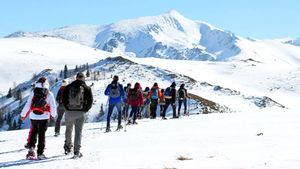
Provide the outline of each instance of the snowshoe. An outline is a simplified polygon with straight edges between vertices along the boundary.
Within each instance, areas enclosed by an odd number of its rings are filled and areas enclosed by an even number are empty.
[[[165,117],[162,117],[162,120],[169,120]]]
[[[139,124],[135,121],[132,123],[135,125]]]
[[[127,125],[131,125],[131,121],[129,120],[128,119]]]

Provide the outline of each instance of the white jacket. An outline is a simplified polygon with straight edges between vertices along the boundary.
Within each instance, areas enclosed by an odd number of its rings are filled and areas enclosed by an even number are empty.
[[[50,112],[44,112],[44,114],[38,115],[33,113],[31,109],[32,101],[34,94],[32,91],[21,113],[21,117],[24,117],[28,114],[26,113],[30,113],[29,115],[30,119],[37,120],[46,120],[50,118],[50,114],[52,117],[56,117],[57,113],[56,112],[56,104],[54,96],[50,90],[49,91],[46,100],[48,105],[50,106]]]

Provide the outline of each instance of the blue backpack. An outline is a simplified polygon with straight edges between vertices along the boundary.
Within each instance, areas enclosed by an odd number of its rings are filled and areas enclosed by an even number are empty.
[[[158,99],[158,89],[153,89],[152,92],[151,99]]]
[[[164,95],[166,99],[171,99],[172,98],[171,93],[171,88],[169,87],[168,86],[164,92]]]

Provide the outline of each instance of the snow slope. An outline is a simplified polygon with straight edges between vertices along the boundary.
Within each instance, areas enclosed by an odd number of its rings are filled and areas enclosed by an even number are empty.
[[[5,132],[0,132],[0,167],[17,169],[20,168],[49,168],[64,169],[83,168],[136,169],[140,168],[155,169],[163,168],[196,169],[202,168],[213,169],[217,168],[228,169],[238,168],[249,169],[298,169],[300,166],[299,158],[300,152],[295,150],[298,148],[300,135],[295,131],[300,130],[300,126],[297,119],[299,119],[299,113],[291,111],[285,112],[276,109],[272,110],[268,109],[267,111],[252,112],[248,109],[243,113],[196,115],[180,119],[163,121],[159,120],[140,120],[138,125],[132,126],[127,126],[127,132],[119,132],[105,133],[101,128],[101,123],[97,123],[85,124],[83,132],[82,147],[83,158],[74,160],[69,156],[63,155],[64,134],[58,137],[53,137],[54,131],[52,127],[47,130],[47,141],[45,153],[49,159],[41,161],[30,161],[24,160],[27,151],[23,147],[29,130],[24,130]],[[180,156],[190,158],[193,160],[180,161],[176,159]],[[65,131],[64,126],[61,131]],[[258,136],[261,132],[263,135]]]
[[[0,91],[6,94],[9,88],[9,87],[13,87],[13,83],[19,84],[31,78],[34,73],[38,73],[45,69],[52,69],[56,71],[59,71],[63,69],[65,64],[67,64],[69,68],[73,68],[77,65],[81,65],[87,63],[94,63],[108,56],[111,56],[111,53],[103,52],[105,51],[95,50],[89,47],[81,45],[77,43],[61,39],[48,37],[43,38],[41,37],[25,37],[23,38],[4,38],[0,39],[0,56],[0,68],[1,76],[0,87]]]

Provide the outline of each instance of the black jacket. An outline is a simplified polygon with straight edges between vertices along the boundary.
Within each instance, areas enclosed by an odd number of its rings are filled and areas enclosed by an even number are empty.
[[[89,110],[92,106],[93,100],[92,91],[91,93],[91,88],[88,86],[87,86],[85,82],[80,80],[76,80],[71,83],[72,84],[67,85],[64,91],[63,96],[63,103],[67,111],[68,109],[69,111],[68,107],[69,99],[68,101],[69,92],[72,87],[76,87],[77,88],[81,86],[84,88],[84,105],[82,110],[81,111],[85,112],[89,111]]]

